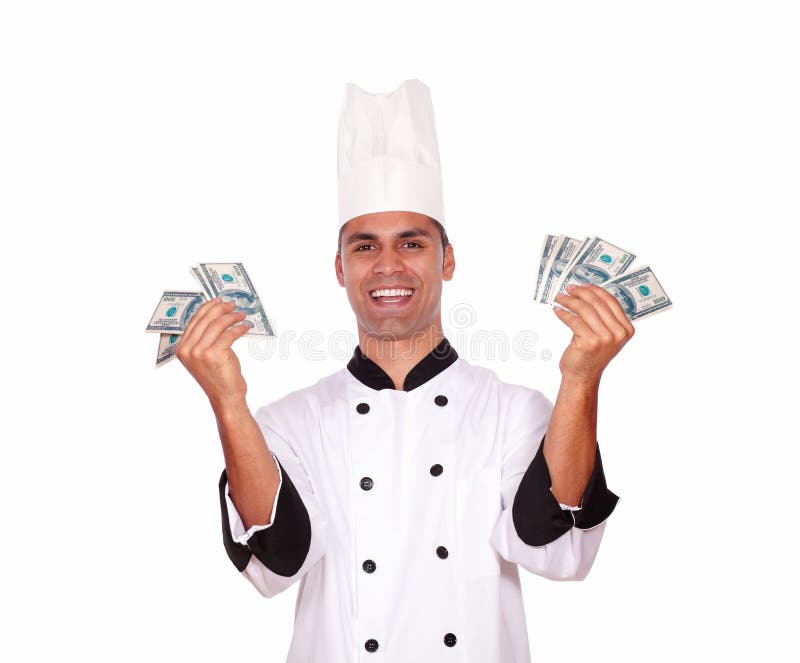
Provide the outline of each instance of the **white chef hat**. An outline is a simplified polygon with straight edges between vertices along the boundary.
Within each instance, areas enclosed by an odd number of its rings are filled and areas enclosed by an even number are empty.
[[[347,83],[340,115],[338,142],[338,169],[339,227],[358,215],[384,211],[410,211],[427,215],[444,225],[444,212],[441,171],[431,95],[428,86],[417,79],[403,81],[395,91],[384,93],[369,93],[353,83]]]

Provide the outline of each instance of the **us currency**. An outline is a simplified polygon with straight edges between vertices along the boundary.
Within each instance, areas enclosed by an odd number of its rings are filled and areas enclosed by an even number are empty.
[[[168,362],[175,357],[175,353],[176,347],[181,337],[181,335],[174,333],[162,333],[160,336],[158,350],[156,360],[156,368]]]
[[[552,303],[558,293],[565,292],[567,287],[572,284],[591,283],[599,285],[613,279],[623,273],[635,259],[635,255],[600,238],[594,237],[584,243],[571,262],[563,272],[559,280],[549,294],[550,298],[547,303]]]
[[[615,297],[620,304],[627,318],[634,321],[666,309],[672,306],[672,302],[649,266],[643,266],[616,278],[603,284],[602,287]]]
[[[539,266],[534,296],[534,301],[538,301],[539,292],[545,270],[546,265],[552,253],[559,236],[547,234],[545,237],[540,253]]]
[[[211,299],[219,297],[224,301],[233,301],[235,305],[234,311],[242,311],[246,313],[245,320],[251,324],[251,330],[246,334],[261,335],[274,335],[274,332],[247,272],[241,263],[201,263],[191,271]]]
[[[206,296],[202,292],[180,291],[165,291],[162,296],[147,326],[145,331],[157,333],[169,333],[182,334],[190,319],[206,300]]]
[[[213,298],[212,292],[208,284],[204,280],[200,272],[199,267],[195,266],[191,268],[191,272],[194,277],[200,285],[209,300]]]
[[[563,273],[576,254],[588,239],[582,240],[562,235],[558,238],[546,265],[543,271],[543,278],[538,293],[538,302],[551,303],[556,293],[556,286]]]

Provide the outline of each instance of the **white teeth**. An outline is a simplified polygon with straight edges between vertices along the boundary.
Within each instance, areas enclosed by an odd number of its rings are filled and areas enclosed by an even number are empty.
[[[413,289],[380,289],[378,290],[373,290],[370,294],[373,298],[382,297],[386,297],[409,296],[413,293]]]

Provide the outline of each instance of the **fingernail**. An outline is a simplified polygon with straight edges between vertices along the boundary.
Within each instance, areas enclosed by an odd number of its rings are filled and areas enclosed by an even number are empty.
[[[253,322],[249,320],[246,320],[242,323],[244,324],[251,328],[255,327]]]

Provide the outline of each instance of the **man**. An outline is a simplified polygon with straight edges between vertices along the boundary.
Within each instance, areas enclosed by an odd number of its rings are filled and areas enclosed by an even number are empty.
[[[595,266],[583,264],[579,264],[574,267],[571,273],[571,276],[578,280],[581,284],[586,283],[593,283],[599,285],[607,281],[610,277],[609,273]]]
[[[627,288],[619,284],[611,284],[606,289],[607,292],[616,298],[626,315],[633,315],[636,311],[636,300]]]
[[[597,394],[602,370],[634,332],[615,298],[593,284],[558,296],[556,314],[575,334],[559,363],[563,378],[554,407],[539,391],[501,382],[493,372],[462,360],[441,333],[441,283],[452,278],[456,259],[445,233],[438,152],[429,89],[414,79],[388,94],[369,94],[350,83],[346,89],[339,134],[339,201],[340,243],[334,267],[356,317],[359,345],[346,368],[258,410],[254,419],[245,402],[246,385],[231,344],[247,331],[232,303],[215,300],[205,304],[188,324],[176,354],[206,392],[216,415],[226,464],[219,484],[225,548],[234,565],[267,598],[300,581],[289,663],[346,663],[354,660],[524,662],[530,661],[518,566],[552,579],[582,579],[589,571],[617,497],[607,489],[596,443]]]

